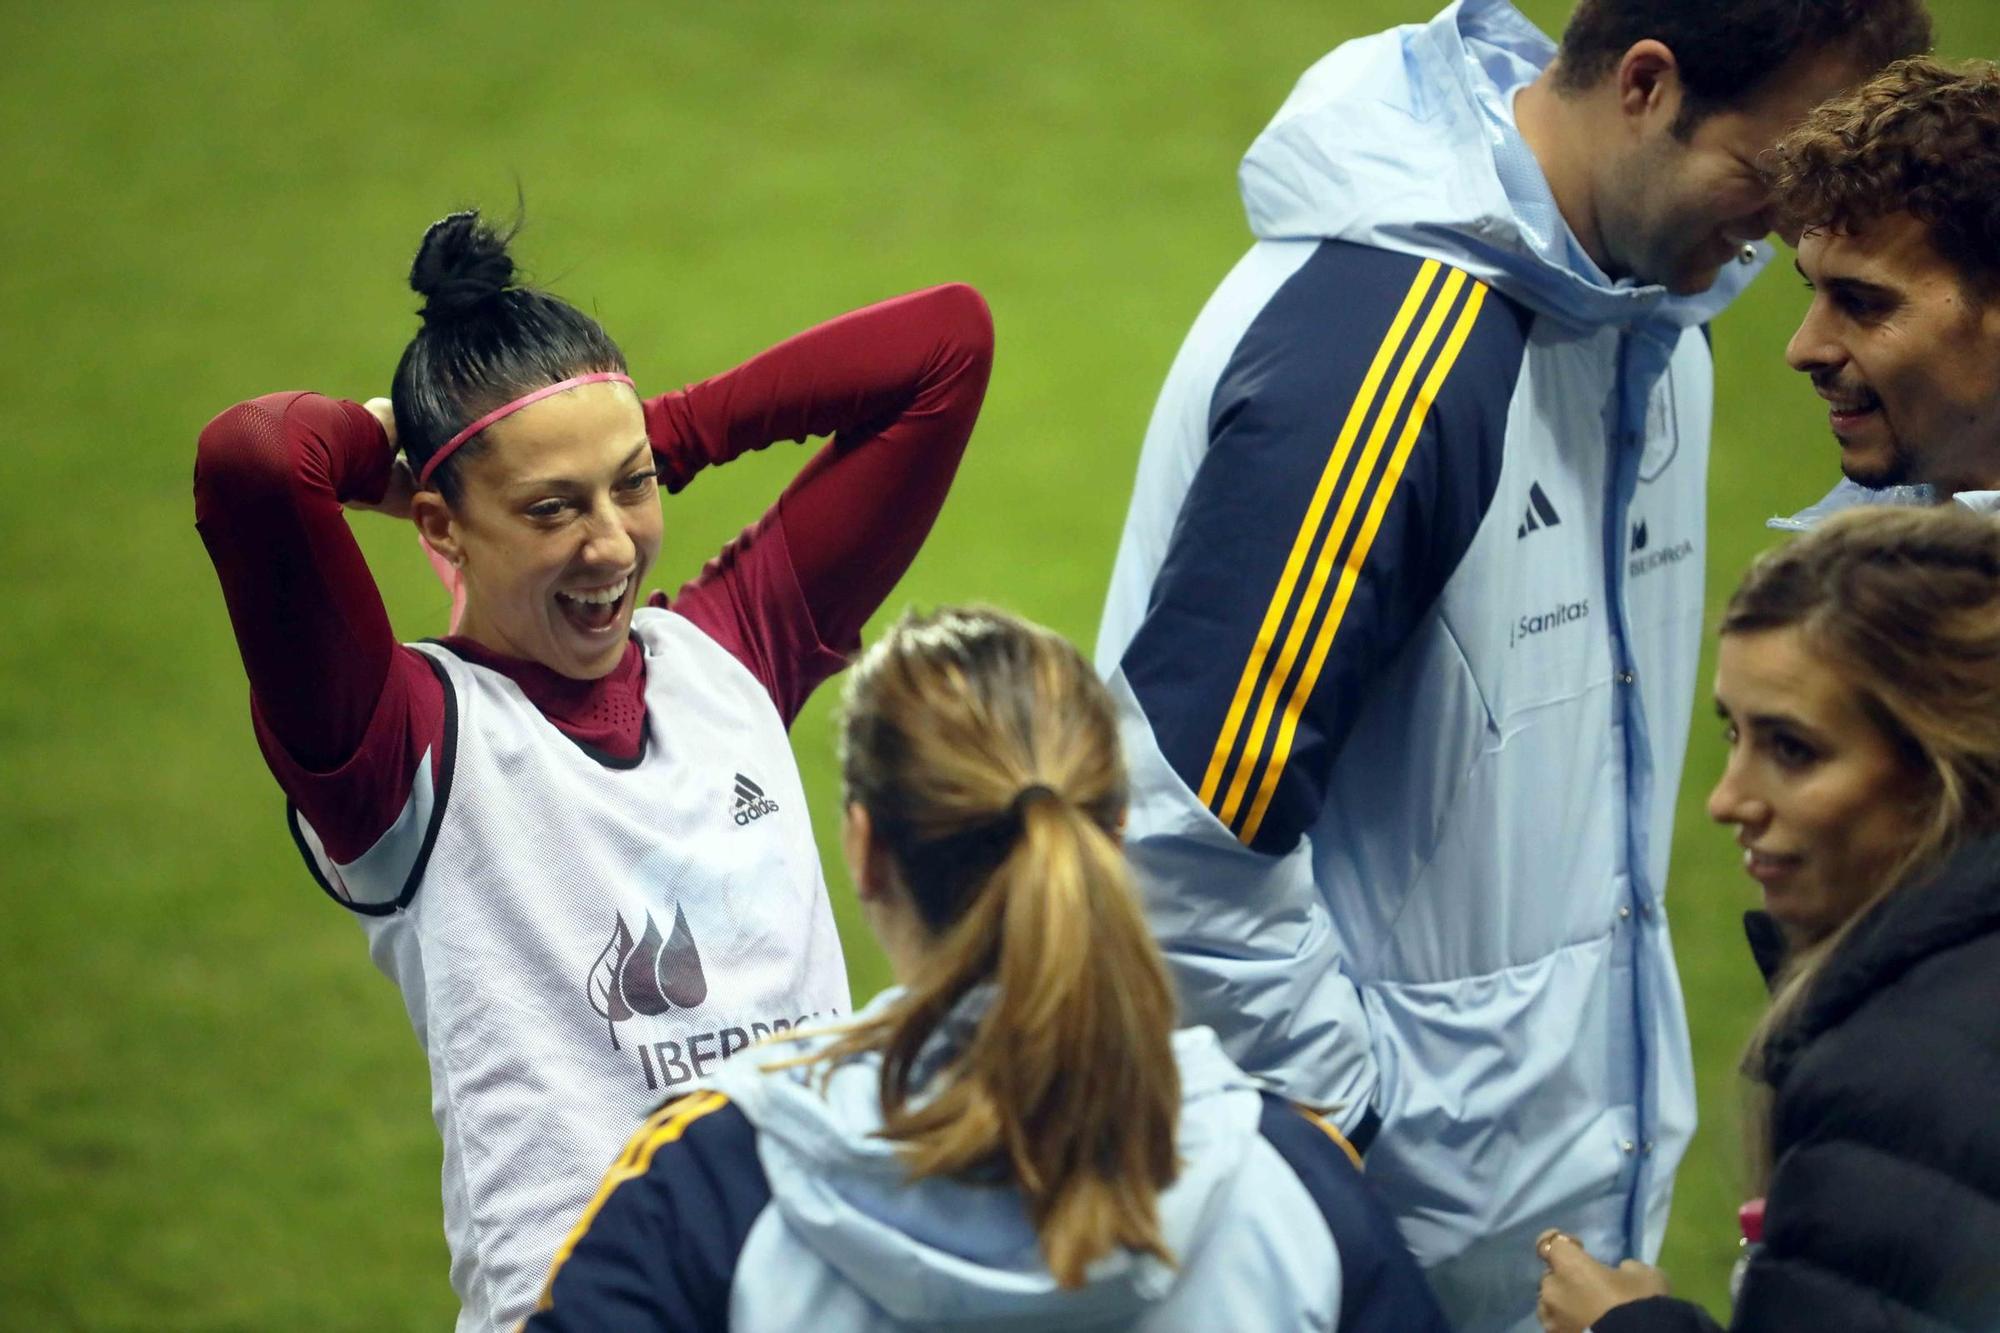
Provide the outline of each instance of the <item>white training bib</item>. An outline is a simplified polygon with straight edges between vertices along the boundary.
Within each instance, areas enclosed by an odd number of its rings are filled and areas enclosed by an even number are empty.
[[[443,1203],[462,1332],[512,1329],[537,1300],[551,1257],[621,1147],[647,1111],[754,1041],[779,1030],[845,1016],[850,1007],[844,963],[789,737],[764,687],[727,651],[673,611],[639,608],[632,625],[646,655],[646,739],[637,761],[615,761],[563,735],[504,674],[462,660],[441,644],[417,644],[447,687],[445,751],[435,784],[423,764],[408,809],[378,844],[349,866],[332,864],[301,817],[292,821],[303,851],[327,890],[361,914],[374,960],[399,986],[431,1067],[434,1114],[444,1141]]]

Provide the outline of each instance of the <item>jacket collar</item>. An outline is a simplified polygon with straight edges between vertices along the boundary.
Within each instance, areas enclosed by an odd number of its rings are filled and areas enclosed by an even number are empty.
[[[2000,834],[1973,841],[1958,851],[1927,881],[1895,893],[1860,921],[1828,962],[1797,1015],[1765,1046],[1764,1079],[1774,1085],[1780,1083],[1800,1050],[1818,1036],[1841,1023],[1866,1000],[1929,957],[2000,928]],[[1780,955],[1767,952],[1776,928],[1763,913],[1746,913],[1746,929],[1760,966]],[[1752,926],[1750,918],[1762,918],[1770,930],[1759,943],[1766,926]]]
[[[1777,921],[1763,910],[1754,910],[1743,913],[1743,924],[1746,937],[1753,959],[1768,989],[1774,989],[1786,957],[1787,945]]]
[[[1845,509],[1866,506],[1929,506],[1939,502],[1933,487],[1921,484],[1899,485],[1878,489],[1864,487],[1843,477],[1824,498],[1789,517],[1772,517],[1765,522],[1768,529],[1792,532],[1807,532],[1829,515]],[[1979,513],[2000,514],[2000,490],[1956,491],[1950,498],[1960,506]]]
[[[1241,161],[1239,185],[1252,231],[1263,240],[1331,239],[1442,261],[1532,310],[1586,336],[1608,326],[1647,333],[1654,342],[1677,343],[1682,332],[1714,319],[1752,279],[1772,252],[1760,241],[1753,264],[1728,263],[1708,291],[1680,297],[1660,285],[1611,279],[1586,257],[1561,216],[1538,161],[1520,134],[1512,112],[1513,97],[1554,60],[1557,45],[1506,0],[1456,0],[1429,23],[1403,26],[1344,43],[1308,69]]]

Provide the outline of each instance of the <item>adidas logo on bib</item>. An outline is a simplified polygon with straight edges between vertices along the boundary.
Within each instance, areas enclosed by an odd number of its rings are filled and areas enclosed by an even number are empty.
[[[734,779],[734,821],[740,827],[779,809],[778,803],[767,796],[759,785],[745,775],[737,773]]]

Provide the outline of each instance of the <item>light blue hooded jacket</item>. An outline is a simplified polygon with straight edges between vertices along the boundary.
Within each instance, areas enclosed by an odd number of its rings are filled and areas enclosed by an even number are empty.
[[[1105,1329],[1445,1333],[1446,1327],[1415,1264],[1339,1142],[1324,1128],[1242,1075],[1203,1029],[1174,1037],[1182,1087],[1178,1178],[1158,1200],[1162,1232],[1179,1266],[1120,1251],[1093,1264],[1081,1289],[1063,1290],[1048,1271],[1020,1196],[1012,1187],[934,1178],[911,1184],[893,1145],[880,1138],[879,1058],[848,1061],[821,1087],[822,1067],[767,1070],[764,1066],[818,1049],[827,1038],[754,1049],[726,1066],[705,1089],[668,1105],[634,1139],[557,1264],[544,1307],[526,1326],[531,1331],[711,1329],[736,1331],[1037,1330]],[[918,1062],[920,1084],[970,1027],[954,1019]],[[875,1015],[901,993],[891,990],[864,1012]]]
[[[1309,70],[1243,160],[1240,184],[1256,242],[1207,303],[1171,367],[1148,430],[1096,651],[1119,709],[1134,788],[1127,842],[1190,1021],[1212,1025],[1233,1058],[1302,1102],[1332,1106],[1357,1141],[1377,1128],[1368,1168],[1456,1325],[1472,1333],[1534,1326],[1537,1232],[1561,1225],[1602,1258],[1655,1257],[1694,1113],[1687,1031],[1662,898],[1702,634],[1705,492],[1714,368],[1703,328],[1769,258],[1762,246],[1696,298],[1607,278],[1576,243],[1512,117],[1512,96],[1554,58],[1551,42],[1500,0],[1462,0],[1429,22],[1346,43]]]

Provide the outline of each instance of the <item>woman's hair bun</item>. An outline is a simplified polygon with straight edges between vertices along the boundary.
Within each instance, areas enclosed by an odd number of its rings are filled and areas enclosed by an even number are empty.
[[[509,288],[515,267],[506,250],[512,234],[501,235],[483,221],[476,209],[452,213],[428,227],[410,271],[410,287],[427,300],[419,315],[428,322],[460,318],[478,311]]]

